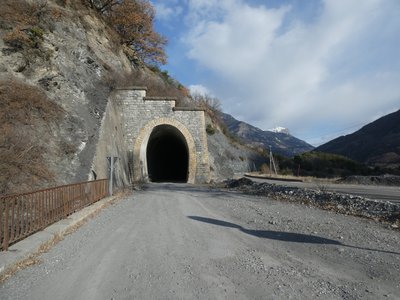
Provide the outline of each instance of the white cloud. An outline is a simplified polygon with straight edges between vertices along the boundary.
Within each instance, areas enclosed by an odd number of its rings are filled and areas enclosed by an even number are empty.
[[[208,88],[200,84],[196,84],[198,85],[191,85],[190,84],[189,89],[191,93],[192,94],[210,95],[212,95],[212,94]]]
[[[205,66],[227,76],[238,74],[235,72],[251,71],[256,65],[265,60],[265,55],[268,51],[274,37],[274,33],[280,25],[286,9],[275,10],[271,11],[264,8],[253,8],[236,4],[237,5],[228,8],[226,17],[222,22],[218,21],[211,21],[202,23],[194,28],[186,41],[192,46],[188,56],[197,60]]]
[[[157,19],[167,21],[171,19],[171,18],[175,18],[180,17],[181,14],[183,10],[182,6],[181,6],[177,4],[178,2],[173,0],[171,1],[165,1],[170,3],[160,2],[154,2],[153,5],[155,7],[156,11],[156,15]]]
[[[215,74],[214,79],[207,84],[221,99],[226,110],[231,113],[264,129],[279,125],[289,127],[294,134],[300,134],[305,138],[307,131],[311,132],[322,126],[343,128],[370,119],[380,110],[384,114],[400,107],[400,71],[396,56],[390,57],[382,57],[388,47],[396,47],[400,52],[400,42],[395,40],[396,32],[400,32],[400,18],[395,19],[396,11],[400,11],[400,3],[396,0],[379,0],[353,1],[325,0],[318,16],[310,22],[294,18],[296,8],[292,6],[283,6],[277,9],[271,9],[264,6],[252,6],[241,0],[224,0],[220,1],[206,0],[189,0],[190,16],[195,19],[185,39],[189,48],[188,56]]]

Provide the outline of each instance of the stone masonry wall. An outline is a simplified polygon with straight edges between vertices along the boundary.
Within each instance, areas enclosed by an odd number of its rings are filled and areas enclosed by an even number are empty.
[[[209,181],[209,165],[207,139],[205,128],[205,120],[204,111],[197,109],[183,108],[175,107],[175,100],[167,97],[146,97],[146,88],[142,87],[134,87],[125,89],[119,89],[114,92],[110,100],[121,108],[124,122],[123,132],[126,146],[129,151],[133,151],[133,164],[134,180],[146,179],[147,175],[146,158],[145,154],[148,140],[152,131],[156,126],[165,124],[173,126],[179,130],[185,138],[188,146],[189,156],[189,183],[203,183]]]

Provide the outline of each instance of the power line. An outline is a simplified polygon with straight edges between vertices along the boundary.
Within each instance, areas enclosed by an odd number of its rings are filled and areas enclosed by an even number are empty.
[[[351,129],[362,127],[366,125],[366,123],[360,123],[355,125],[354,125],[350,127],[345,128],[337,131],[327,132],[328,133],[323,133],[324,136],[333,135],[340,135],[338,134],[343,133]],[[315,136],[308,138],[311,139],[315,138],[319,138],[322,136],[320,135],[316,136]]]

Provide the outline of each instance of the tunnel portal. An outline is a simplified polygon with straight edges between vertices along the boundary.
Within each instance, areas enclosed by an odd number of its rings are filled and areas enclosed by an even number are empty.
[[[176,128],[170,125],[160,125],[155,127],[150,135],[146,151],[146,155],[149,178],[151,182],[187,182],[188,180],[189,153],[187,144],[185,139],[181,132]]]

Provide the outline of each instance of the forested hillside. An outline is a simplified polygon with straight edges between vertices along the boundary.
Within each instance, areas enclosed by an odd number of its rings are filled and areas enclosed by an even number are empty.
[[[339,154],[360,162],[375,166],[395,168],[400,168],[400,110],[379,118],[379,119],[365,126],[359,130],[351,134],[337,138],[317,148],[316,151]]]

